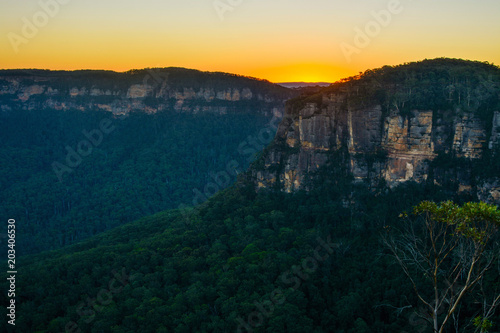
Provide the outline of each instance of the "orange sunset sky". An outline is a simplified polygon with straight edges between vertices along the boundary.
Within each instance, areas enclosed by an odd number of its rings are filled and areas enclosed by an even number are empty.
[[[307,0],[59,0],[1,0],[0,5],[0,68],[83,69],[106,69],[120,71],[150,67],[166,67],[175,66],[211,71],[221,71],[262,78],[275,82],[298,81],[323,81],[332,82],[367,69],[436,57],[449,57],[500,63],[500,0],[467,1],[463,0],[387,0],[381,1]]]

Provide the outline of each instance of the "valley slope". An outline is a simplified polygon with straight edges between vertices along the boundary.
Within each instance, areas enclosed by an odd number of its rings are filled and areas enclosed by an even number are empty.
[[[178,68],[159,68],[119,73],[107,71],[78,71],[8,70],[0,71],[0,210],[0,215],[16,219],[23,228],[18,240],[19,252],[24,254],[62,247],[117,226],[163,210],[200,203],[235,180],[237,173],[244,171],[259,151],[272,140],[283,112],[284,101],[299,94],[266,81],[222,73],[210,73]],[[5,240],[6,234],[1,233],[0,241]]]

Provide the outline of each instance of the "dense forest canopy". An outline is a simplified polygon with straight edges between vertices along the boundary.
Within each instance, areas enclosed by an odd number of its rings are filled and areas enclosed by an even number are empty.
[[[241,89],[248,88],[258,94],[287,97],[290,96],[290,91],[286,88],[272,83],[266,80],[227,73],[217,72],[206,72],[190,69],[175,67],[169,67],[167,68],[151,68],[130,70],[126,72],[119,72],[100,70],[59,71],[32,69],[0,70],[0,85],[3,83],[2,78],[14,78],[21,79],[21,82],[29,82],[36,78],[38,82],[50,82],[52,86],[63,90],[68,90],[72,87],[76,86],[87,85],[100,89],[113,89],[127,90],[132,84],[154,83],[152,79],[145,82],[144,78],[150,75],[154,78],[168,79],[168,84],[173,87],[180,89],[185,88],[191,88],[197,90],[201,88],[222,89],[229,87],[236,89]]]
[[[401,227],[398,215],[422,199],[444,200],[450,198],[450,194],[438,187],[408,184],[394,190],[375,193],[348,184],[324,187],[309,193],[286,194],[274,192],[255,194],[253,186],[242,181],[239,185],[222,192],[194,210],[173,210],[148,217],[64,249],[23,258],[18,327],[29,331],[59,332],[67,328],[74,333],[78,328],[85,332],[217,332],[221,331],[286,332],[430,332],[432,326],[426,322],[426,308],[420,306],[409,282],[382,241],[382,236],[396,231]],[[472,293],[463,303],[458,323],[468,332],[475,331],[471,323],[481,310]],[[498,271],[494,267],[485,278],[485,286],[492,291],[499,289]],[[349,205],[345,204],[346,193],[355,193]],[[500,318],[494,315],[491,320],[496,326]],[[424,275],[416,281],[425,284]]]
[[[297,110],[307,102],[317,102],[321,104],[321,94],[327,94],[345,92],[349,93],[349,103],[365,105],[379,103],[387,112],[396,110],[405,113],[415,109],[424,110],[445,110],[449,109],[458,112],[471,112],[476,113],[485,120],[490,120],[493,112],[500,110],[500,67],[486,62],[468,61],[457,59],[439,58],[393,66],[386,66],[376,69],[366,71],[355,76],[344,79],[325,88],[318,94],[307,96],[298,97],[290,101],[291,104],[298,103],[293,109]]]
[[[271,141],[280,119],[276,111],[282,109],[283,101],[292,91],[269,82],[228,74],[203,72],[179,68],[137,70],[123,73],[107,71],[75,71],[9,70],[0,71],[0,156],[2,160],[0,167],[0,215],[15,216],[24,227],[18,239],[20,254],[34,253],[70,244],[114,227],[163,210],[201,202],[233,182],[237,173],[243,172],[259,151]],[[193,98],[184,102],[192,110],[210,108],[215,111],[185,112],[175,108],[177,100],[171,97],[187,88],[197,92],[201,89],[252,91],[251,98],[232,101],[220,99]],[[164,108],[152,114],[139,110],[116,114],[97,108],[101,104],[116,104],[133,105],[138,102],[154,108],[163,102]],[[155,94],[133,100],[127,97],[127,92],[132,85],[141,85],[146,82],[153,85]],[[34,87],[46,93],[30,95],[28,100],[22,102],[23,92]],[[71,89],[86,90],[85,94],[75,96],[70,94]],[[74,105],[67,110],[50,106],[56,102],[63,106]],[[175,93],[157,96],[161,88]],[[96,89],[107,94],[101,95],[92,94]]]
[[[19,257],[17,331],[34,332],[284,332],[395,333],[432,332],[432,313],[420,303],[412,285],[425,286],[430,278],[424,274],[416,275],[412,282],[401,268],[384,239],[400,236],[408,224],[399,216],[424,200],[438,202],[452,200],[461,207],[476,207],[465,202],[476,200],[469,193],[458,193],[454,183],[407,182],[393,188],[353,181],[352,175],[343,165],[344,151],[331,152],[332,160],[319,170],[310,190],[285,193],[273,188],[257,190],[250,173],[243,170],[273,137],[259,141],[259,130],[270,126],[270,118],[252,112],[254,105],[242,103],[237,111],[222,115],[187,114],[168,112],[151,115],[133,113],[125,118],[112,120],[116,128],[91,155],[60,183],[50,166],[53,161],[64,159],[66,152],[61,142],[78,143],[83,129],[98,128],[106,113],[90,112],[22,111],[1,115],[2,121],[0,156],[6,164],[0,169],[2,188],[0,214],[18,216],[26,238],[18,243],[28,251],[37,253]],[[456,112],[474,112],[485,119],[498,109],[499,69],[493,65],[449,59],[438,59],[369,71],[355,77],[289,101],[298,108],[311,101],[321,104],[323,94],[348,93],[352,103],[381,103],[388,112],[430,107],[446,108]],[[481,286],[465,296],[442,332],[476,332],[486,322],[491,333],[500,330],[500,316],[497,311],[483,321],[482,294],[497,295],[500,289],[499,268],[494,264],[483,275]],[[237,179],[236,183],[203,202],[193,195],[193,188],[203,195],[208,183],[216,184],[222,170],[237,170],[225,185]],[[463,163],[498,177],[498,155]],[[498,252],[498,233],[488,239],[490,248]],[[436,158],[440,168],[453,167],[454,161]],[[46,240],[56,243],[53,251],[39,251],[47,248]],[[184,202],[194,205],[159,212]],[[263,162],[257,158],[251,168],[258,168]],[[436,311],[440,323],[447,313]],[[206,191],[213,195],[217,190],[213,186]],[[426,235],[424,226],[415,235]],[[488,206],[496,215],[498,207]],[[432,296],[427,289],[423,296]]]

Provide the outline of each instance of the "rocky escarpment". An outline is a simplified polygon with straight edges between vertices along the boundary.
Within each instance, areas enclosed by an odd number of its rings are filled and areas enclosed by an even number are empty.
[[[482,199],[498,202],[500,198],[500,173],[490,162],[496,158],[500,141],[500,110],[498,102],[499,90],[498,77],[467,86],[468,79],[460,76],[456,67],[471,66],[470,70],[474,72],[478,64],[460,63],[440,66],[440,74],[448,80],[458,82],[464,78],[464,85],[455,84],[456,97],[444,94],[451,89],[449,83],[436,81],[429,86],[418,86],[427,82],[422,75],[422,81],[398,82],[399,77],[416,77],[420,74],[418,65],[409,65],[372,72],[336,85],[315,96],[303,97],[290,102],[286,107],[285,116],[274,141],[251,171],[252,176],[258,188],[277,187],[286,192],[311,189],[318,173],[327,168],[329,162],[342,165],[355,182],[366,183],[372,186],[382,183],[392,187],[408,181],[442,183],[454,183],[458,190],[473,193]],[[342,151],[343,159],[332,159]],[[480,99],[479,94],[483,99],[474,104],[473,99]],[[482,168],[480,163],[488,163],[488,167]],[[492,68],[493,72],[498,74],[498,68]],[[469,100],[464,102],[468,90]],[[437,72],[435,63],[430,66]],[[490,89],[482,89],[487,84]],[[402,70],[406,74],[398,75]],[[440,102],[441,97],[446,103]]]
[[[168,68],[164,69],[152,69],[122,73],[98,71],[59,72],[31,70],[18,70],[0,71],[0,111],[9,111],[14,109],[37,110],[49,108],[59,110],[101,110],[111,112],[116,115],[123,115],[135,111],[154,113],[166,110],[193,113],[205,112],[223,114],[239,108],[243,105],[256,104],[269,107],[259,107],[255,110],[269,113],[275,107],[281,108],[284,101],[296,94],[291,90],[278,86],[265,81],[221,73],[209,73],[177,68]]]

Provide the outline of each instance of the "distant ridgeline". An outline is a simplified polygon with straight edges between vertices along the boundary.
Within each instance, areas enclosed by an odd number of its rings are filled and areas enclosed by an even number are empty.
[[[360,76],[349,78],[323,89],[320,93],[298,97],[288,101],[284,117],[275,139],[251,169],[250,175],[258,188],[275,188],[288,192],[300,190],[309,190],[318,186],[336,186],[342,179],[349,178],[356,183],[364,183],[373,188],[380,186],[395,186],[403,182],[432,183],[475,198],[498,203],[500,199],[500,156],[498,148],[500,144],[500,68],[487,63],[450,59],[436,59],[367,71]]]
[[[179,68],[131,70],[125,73],[100,71],[0,70],[0,184],[0,215],[15,219],[22,228],[18,239],[19,253],[30,253],[61,247],[129,221],[183,204],[192,205],[200,202],[232,183],[238,173],[244,171],[257,153],[273,139],[284,108],[284,102],[300,93],[262,80],[221,73],[211,73]]]
[[[134,111],[153,113],[164,110],[173,110],[187,112],[205,112],[226,113],[239,105],[227,102],[255,102],[278,103],[293,96],[293,92],[263,80],[223,73],[214,73],[178,68],[155,68],[142,70],[133,70],[123,73],[108,71],[94,71],[90,70],[78,71],[16,70],[0,70],[0,93],[2,111],[7,111],[15,107],[26,110],[49,108],[60,110],[79,110],[84,111],[95,110],[109,111],[115,114],[124,114]]]

